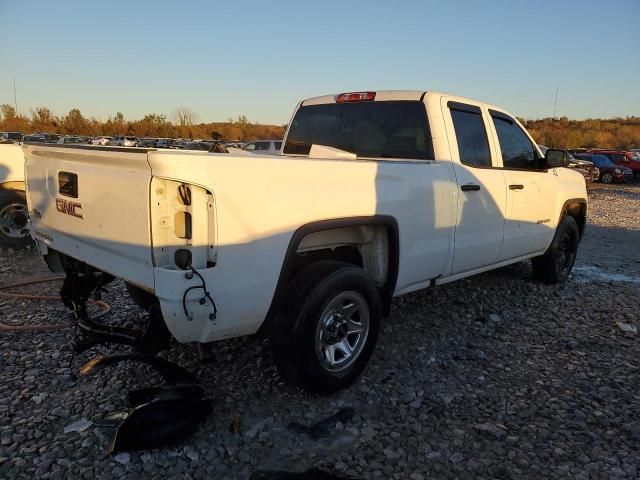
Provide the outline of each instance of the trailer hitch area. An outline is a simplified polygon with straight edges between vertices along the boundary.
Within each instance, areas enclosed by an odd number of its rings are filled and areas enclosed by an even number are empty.
[[[103,286],[113,280],[112,276],[96,270],[79,262],[65,265],[67,274],[60,293],[65,305],[72,310],[76,325],[70,367],[75,354],[86,350],[97,344],[112,343],[132,346],[139,351],[94,357],[80,369],[80,375],[87,375],[100,368],[127,360],[146,363],[157,370],[163,378],[164,385],[129,391],[129,409],[121,412],[112,412],[101,425],[116,428],[108,448],[109,454],[125,450],[149,449],[177,443],[192,434],[211,411],[211,401],[207,399],[197,377],[182,367],[155,355],[160,351],[168,348],[170,335],[162,316],[159,305],[152,305],[149,309],[149,323],[143,330],[102,324],[88,317],[87,302],[90,297],[99,295]]]
[[[119,344],[132,346],[145,353],[155,353],[167,349],[169,345],[170,334],[164,322],[159,306],[154,304],[149,310],[149,320],[145,329],[136,329],[100,323],[90,318],[87,309],[87,302],[90,297],[98,300],[103,287],[114,279],[111,275],[98,271],[86,269],[80,273],[77,269],[68,269],[60,294],[64,304],[71,310],[75,321],[75,331],[73,343],[73,353],[81,353],[98,344]]]

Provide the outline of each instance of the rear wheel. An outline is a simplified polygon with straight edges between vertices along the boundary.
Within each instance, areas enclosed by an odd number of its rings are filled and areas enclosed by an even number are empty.
[[[0,244],[4,246],[15,248],[24,248],[33,243],[29,234],[30,230],[28,220],[28,211],[24,192],[17,190],[0,190]]]
[[[310,391],[322,394],[328,394],[350,385],[364,369],[375,347],[379,330],[382,311],[380,296],[377,288],[369,276],[360,268],[347,263],[332,261],[321,261],[308,266],[298,274],[289,288],[290,298],[280,315],[272,338],[273,354],[280,373],[284,379]]]
[[[567,215],[561,221],[557,229],[553,240],[547,252],[543,255],[532,259],[533,275],[536,280],[549,284],[553,284],[565,281],[571,272],[575,262],[579,241],[579,232],[577,224],[573,217]]]
[[[602,183],[604,183],[608,184],[613,182],[613,176],[612,174],[607,172],[602,174],[600,179]]]

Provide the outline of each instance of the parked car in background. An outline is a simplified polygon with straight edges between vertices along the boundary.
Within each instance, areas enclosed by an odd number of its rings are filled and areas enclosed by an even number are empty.
[[[243,150],[256,154],[277,155],[281,154],[282,146],[282,140],[257,140],[244,145]]]
[[[185,150],[201,151],[205,151],[215,153],[230,153],[224,143],[219,141],[213,140],[206,140],[200,141],[187,142],[182,149]]]
[[[65,135],[60,138],[57,143],[60,144],[87,144],[86,139],[82,137]]]
[[[137,145],[137,138],[133,136],[115,136],[110,140],[108,141],[106,145],[113,146],[118,146],[133,147]]]
[[[22,142],[41,143],[46,143],[46,140],[44,136],[39,134],[34,134],[32,135],[26,135],[22,138]]]
[[[614,164],[607,156],[599,154],[581,153],[583,154],[574,154],[574,157],[580,160],[586,160],[591,162],[599,168],[599,179],[602,183],[625,182],[633,180],[633,174],[632,170],[626,167]]]
[[[93,145],[99,145],[104,146],[108,144],[112,137],[106,136],[98,136],[91,139],[90,143]]]
[[[157,146],[158,140],[159,139],[153,138],[139,138],[136,146],[139,147],[151,148],[155,148]]]
[[[213,146],[213,142],[207,141],[192,141],[194,142],[189,142],[184,145],[183,148],[184,150],[205,151],[210,151],[211,147]]]
[[[590,150],[589,153],[604,155],[615,164],[617,165],[626,167],[632,170],[633,174],[633,178],[637,180],[640,179],[640,159],[631,151],[607,150]]]
[[[29,137],[40,138],[42,140],[29,140],[32,141],[38,141],[46,143],[57,143],[59,139],[64,135],[60,134],[55,134],[39,132],[35,132],[35,133],[27,136]]]
[[[0,132],[0,141],[11,141],[18,142],[22,141],[23,134],[22,132],[14,131],[2,131],[4,132]]]
[[[171,149],[179,149],[180,147],[180,143],[178,140],[169,138],[162,138],[157,140],[156,148]]]
[[[581,173],[585,179],[585,182],[588,184],[598,180],[600,174],[600,170],[593,162],[576,158],[571,154],[569,154],[570,160],[569,168],[573,168]]]

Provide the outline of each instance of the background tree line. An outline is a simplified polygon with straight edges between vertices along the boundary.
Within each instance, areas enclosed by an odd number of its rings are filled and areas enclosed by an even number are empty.
[[[633,148],[640,148],[640,117],[634,116],[623,118],[574,120],[569,120],[566,116],[558,119],[548,118],[533,120],[520,120],[539,143],[554,148],[606,148],[626,150]]]
[[[286,126],[255,124],[243,116],[223,122],[198,123],[196,114],[188,108],[183,107],[176,109],[170,121],[165,114],[149,113],[139,120],[126,120],[120,111],[105,121],[84,117],[79,109],[71,109],[66,116],[56,116],[46,107],[37,107],[31,110],[30,116],[17,114],[13,106],[6,104],[0,106],[0,130],[20,131],[24,133],[42,132],[81,135],[129,135],[141,137],[156,137],[235,140],[252,140],[260,138],[282,138]],[[521,120],[538,143],[557,148],[606,148],[621,149],[640,148],[640,117],[633,116],[624,118],[571,120],[566,117],[529,120]]]
[[[152,137],[235,140],[252,140],[260,138],[282,138],[286,126],[268,125],[253,123],[243,116],[223,122],[198,123],[196,114],[188,108],[181,107],[172,114],[172,122],[165,114],[149,113],[139,120],[127,120],[120,111],[105,121],[85,117],[79,109],[72,109],[64,116],[54,115],[48,107],[37,107],[31,110],[30,116],[17,114],[14,107],[4,103],[0,108],[0,131],[19,131],[27,134],[36,132],[94,136],[103,135],[128,135],[140,137]]]

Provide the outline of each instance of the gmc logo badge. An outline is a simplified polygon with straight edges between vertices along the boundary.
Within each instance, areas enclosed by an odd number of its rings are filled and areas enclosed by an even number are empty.
[[[82,204],[59,198],[56,198],[56,207],[59,212],[78,218],[83,219],[82,208]]]

